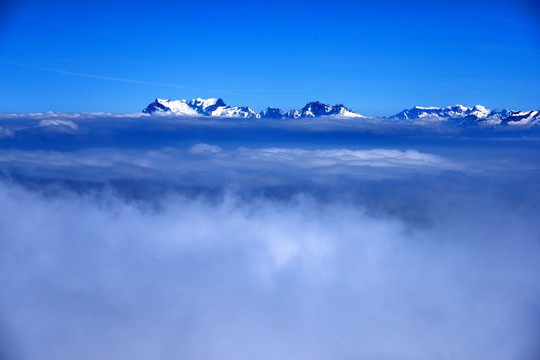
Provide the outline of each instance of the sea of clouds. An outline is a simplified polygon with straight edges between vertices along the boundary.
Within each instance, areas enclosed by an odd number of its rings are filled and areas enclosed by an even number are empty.
[[[412,131],[407,127],[328,122],[284,124],[278,121],[259,124],[151,117],[69,116],[38,114],[2,118],[0,148],[0,358],[13,359],[348,359],[536,359],[540,352],[540,223],[539,218],[540,140],[529,132],[466,132],[437,127]]]

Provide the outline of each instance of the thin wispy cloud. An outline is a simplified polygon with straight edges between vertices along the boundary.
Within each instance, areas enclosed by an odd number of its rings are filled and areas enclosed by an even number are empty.
[[[20,63],[3,61],[2,63],[30,69],[55,73],[71,76],[111,81],[128,83],[142,85],[175,88],[187,90],[191,90],[195,92],[211,92],[238,96],[251,98],[268,99],[272,100],[272,98],[250,94],[233,92],[216,89],[205,89],[187,86],[179,84],[166,83],[146,81],[135,79],[131,79],[114,77],[101,75],[76,72],[63,69],[53,68]]]
[[[201,178],[198,185],[219,186],[243,186],[250,187],[266,183],[268,179],[275,184],[285,185],[293,177],[303,182],[314,180],[326,181],[329,176],[339,175],[353,179],[365,177],[376,178],[393,178],[402,176],[402,171],[411,171],[428,174],[444,171],[467,171],[463,166],[438,156],[413,150],[404,151],[393,149],[354,150],[340,149],[314,150],[295,148],[272,148],[250,149],[243,147],[232,150],[224,150],[219,146],[199,143],[187,149],[168,147],[146,151],[127,149],[98,148],[70,152],[37,150],[33,151],[13,150],[0,150],[0,170],[27,176],[36,176],[52,179],[60,177],[82,181],[106,181],[112,179],[150,179],[158,181],[167,179],[173,183],[179,182],[184,183],[186,178]],[[70,123],[59,123],[55,120],[46,120],[37,125],[62,134],[78,130]],[[251,173],[251,176],[242,176],[246,173]]]

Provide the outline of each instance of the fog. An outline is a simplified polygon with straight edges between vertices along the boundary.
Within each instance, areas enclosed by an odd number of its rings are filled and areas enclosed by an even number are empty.
[[[529,133],[482,133],[481,137],[465,133],[431,131],[412,135],[405,131],[381,131],[380,136],[335,127],[272,131],[267,123],[256,134],[271,134],[261,138],[242,137],[223,124],[195,123],[195,128],[165,126],[155,134],[143,139],[132,130],[137,119],[121,118],[124,124],[95,125],[89,119],[37,117],[32,131],[17,129],[15,120],[0,125],[12,132],[0,141],[0,356],[7,359],[150,359],[537,359],[540,354],[540,245],[538,140]],[[65,131],[44,131],[60,125]]]

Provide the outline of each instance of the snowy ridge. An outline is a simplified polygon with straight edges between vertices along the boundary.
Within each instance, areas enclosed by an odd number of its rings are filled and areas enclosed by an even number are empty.
[[[490,110],[481,105],[477,105],[473,107],[468,107],[461,105],[455,105],[442,108],[440,107],[426,107],[416,106],[411,109],[406,109],[399,113],[386,118],[404,120],[436,120],[457,122],[458,125],[465,126],[474,126],[489,127],[497,125],[514,126],[532,126],[540,124],[540,110],[520,111],[516,111],[508,109],[496,110]]]
[[[221,98],[217,99],[214,98],[206,99],[197,98],[189,101],[185,100],[171,100],[157,99],[146,107],[142,113],[151,114],[157,113],[164,114],[170,114],[184,116],[202,116],[223,117],[246,118],[262,118],[273,119],[294,118],[292,119],[326,116],[351,117],[359,118],[363,116],[347,108],[343,104],[329,105],[317,101],[308,103],[301,110],[293,110],[286,112],[277,108],[269,107],[259,113],[257,113],[248,107],[233,107],[226,105]]]
[[[472,108],[461,105],[455,105],[442,108],[438,107],[428,107],[416,106],[411,109],[406,109],[390,118],[394,118],[404,120],[408,120],[424,118],[463,118],[473,114],[480,118],[484,118],[489,114],[489,110],[479,104]]]
[[[292,110],[284,114],[286,118],[303,118],[310,117],[329,116],[352,117],[364,117],[364,116],[350,110],[341,104],[337,104],[333,106],[319,102],[319,101],[307,103],[301,110]]]

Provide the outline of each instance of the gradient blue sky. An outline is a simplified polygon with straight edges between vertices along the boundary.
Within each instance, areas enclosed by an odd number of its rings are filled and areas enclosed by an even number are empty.
[[[467,105],[482,104],[490,108],[507,107],[524,110],[540,107],[540,8],[535,1],[312,1],[208,1],[202,2],[72,1],[20,1],[3,1],[0,10],[0,112],[26,112],[43,111],[132,113],[139,111],[156,97],[169,98],[221,97],[230,105],[247,105],[258,111],[269,104],[287,109],[302,107],[307,101],[340,102],[361,113],[372,116],[389,115],[415,105],[445,106],[459,103]]]

